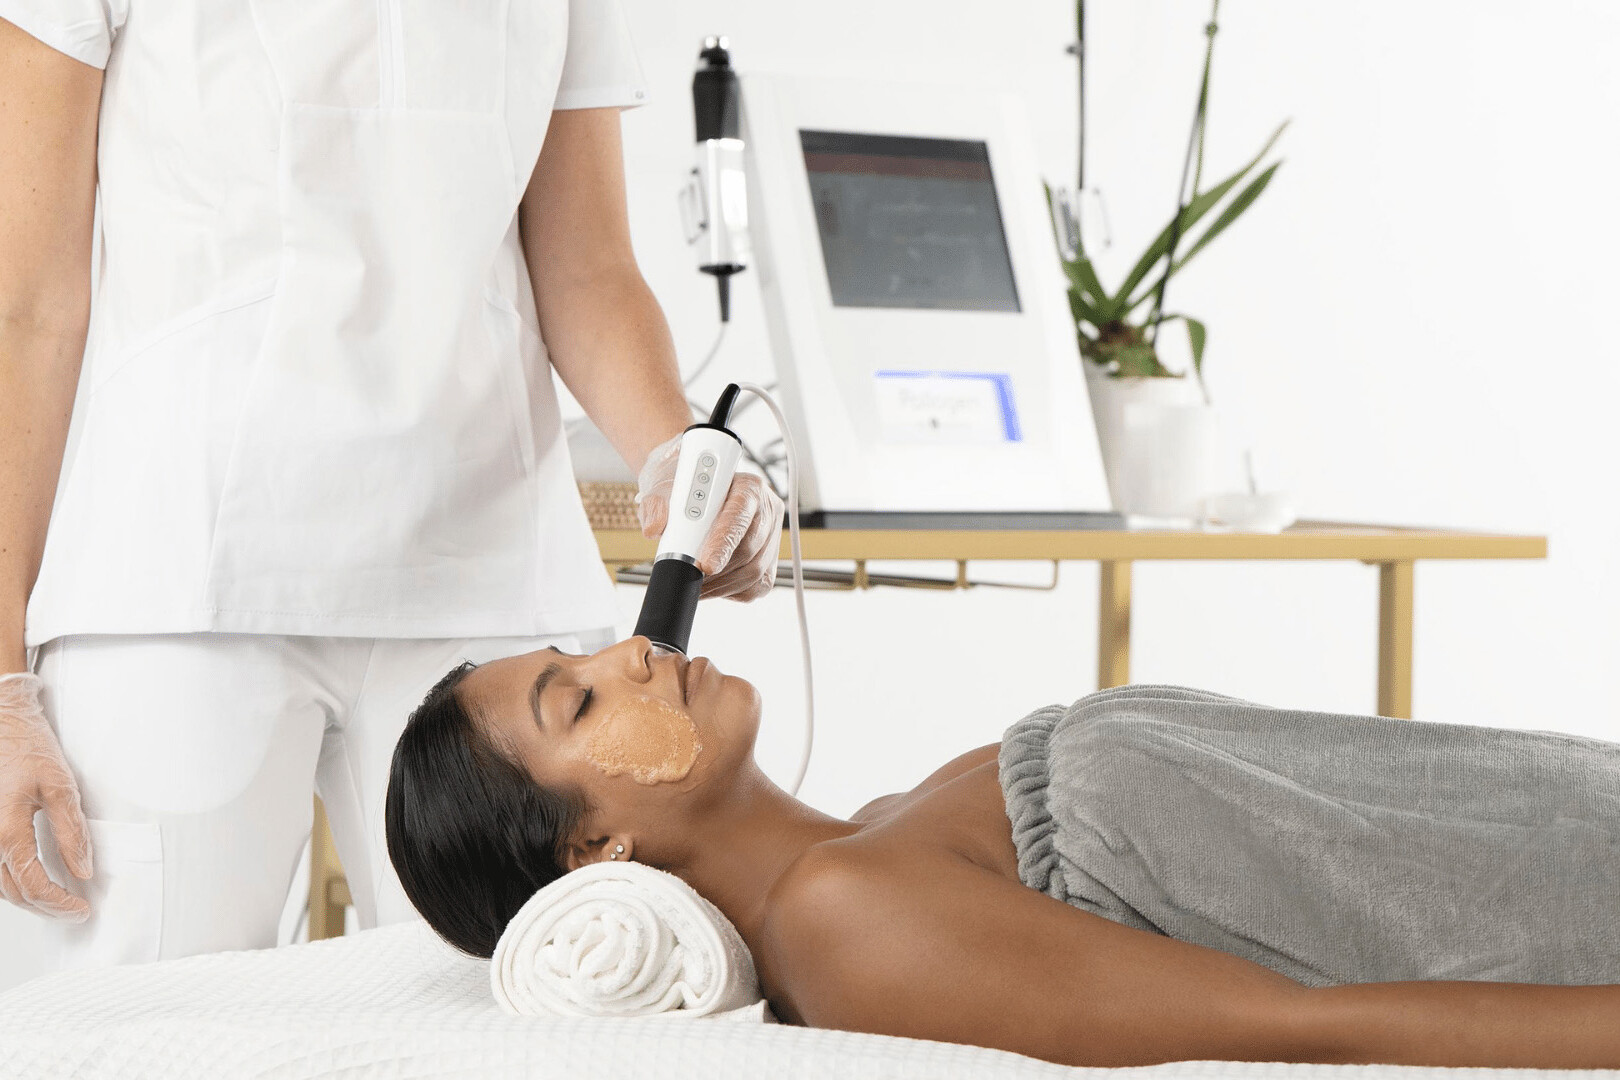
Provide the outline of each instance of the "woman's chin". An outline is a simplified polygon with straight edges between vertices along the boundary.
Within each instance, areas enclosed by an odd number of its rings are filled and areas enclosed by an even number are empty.
[[[750,681],[739,676],[725,675],[722,681],[722,687],[729,683],[740,686],[746,692],[743,700],[748,703],[746,707],[754,716],[758,716],[762,703],[762,697],[757,687]]]
[[[707,697],[694,702],[694,706],[702,710],[712,722],[718,723],[729,731],[741,731],[751,728],[756,735],[761,714],[762,698],[758,688],[744,677],[716,672],[721,676],[711,684]]]

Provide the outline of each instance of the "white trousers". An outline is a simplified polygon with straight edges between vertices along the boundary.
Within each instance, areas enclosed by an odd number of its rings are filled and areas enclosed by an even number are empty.
[[[66,872],[43,812],[35,815],[42,862],[55,881],[89,901],[92,914],[82,925],[42,918],[47,971],[153,961],[216,951],[274,947],[293,876],[312,828],[312,790],[322,798],[362,929],[419,918],[404,894],[385,850],[383,808],[391,756],[406,719],[438,679],[463,660],[486,661],[553,645],[566,652],[591,653],[617,640],[613,627],[536,637],[419,640],[236,634],[72,635],[47,641],[36,653],[33,666],[45,684],[43,700],[80,787],[93,853],[93,877],[85,883]]]

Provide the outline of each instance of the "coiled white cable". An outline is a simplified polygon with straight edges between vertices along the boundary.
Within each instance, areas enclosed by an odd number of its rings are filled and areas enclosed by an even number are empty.
[[[791,434],[785,416],[776,402],[763,388],[751,383],[738,383],[739,389],[752,393],[766,404],[774,416],[784,442],[787,459],[788,512],[794,586],[803,662],[806,702],[806,718],[803,748],[798,770],[788,793],[796,797],[807,770],[813,743],[813,677],[804,598],[799,526],[796,454]]]

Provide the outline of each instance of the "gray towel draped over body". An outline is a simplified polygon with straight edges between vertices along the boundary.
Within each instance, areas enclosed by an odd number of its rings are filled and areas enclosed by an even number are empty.
[[[1067,903],[1124,924],[1245,957],[1309,986],[1409,980],[1473,980],[1560,984],[1620,983],[1620,744],[1567,734],[1277,708],[1183,687],[1144,684],[1115,688],[1036,710],[1006,729],[997,764],[1023,883]]]

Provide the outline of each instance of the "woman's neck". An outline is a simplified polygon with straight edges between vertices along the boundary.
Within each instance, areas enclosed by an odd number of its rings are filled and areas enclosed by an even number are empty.
[[[758,933],[767,910],[767,894],[785,871],[811,847],[860,832],[866,825],[821,813],[785,792],[754,766],[749,776],[736,786],[734,798],[708,812],[698,833],[684,838],[684,857],[666,866],[722,911],[751,946],[758,940]]]

